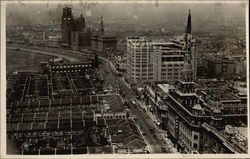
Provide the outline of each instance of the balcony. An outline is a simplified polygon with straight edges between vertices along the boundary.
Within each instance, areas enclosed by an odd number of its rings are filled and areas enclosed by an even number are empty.
[[[183,93],[178,90],[176,90],[176,93],[181,96],[194,96],[198,97],[196,93]]]

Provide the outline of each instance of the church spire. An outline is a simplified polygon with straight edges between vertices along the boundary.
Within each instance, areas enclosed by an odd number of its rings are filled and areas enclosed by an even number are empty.
[[[100,31],[102,35],[104,34],[104,30],[103,17],[101,15],[100,26]]]
[[[192,30],[191,21],[191,11],[189,8],[189,11],[187,23],[186,33],[189,34],[191,34],[191,28]]]
[[[183,77],[184,81],[193,81],[192,77],[193,75],[192,65],[191,48],[192,43],[191,42],[192,35],[191,34],[191,13],[190,13],[191,11],[189,10],[188,18],[187,23],[185,37],[185,55],[184,60]]]

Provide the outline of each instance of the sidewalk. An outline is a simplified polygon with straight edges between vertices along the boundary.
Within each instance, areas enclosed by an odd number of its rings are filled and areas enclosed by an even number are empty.
[[[125,81],[124,77],[122,77],[121,80],[131,91],[131,88],[129,84]]]
[[[136,126],[138,129],[140,133],[140,134],[144,140],[147,145],[147,148],[150,153],[154,152],[153,151],[152,147],[151,146],[145,138],[143,134],[142,135],[142,131],[138,125],[136,123]]]
[[[171,140],[166,137],[166,134],[160,134],[161,139],[163,140],[166,145],[166,147],[165,145],[166,150],[170,151],[172,153],[178,153],[177,149],[175,148],[173,142],[172,144]]]
[[[153,122],[157,121],[157,119],[155,115],[151,112],[147,109],[149,109],[144,102],[141,101],[136,99],[136,100],[139,104],[140,107],[145,110],[146,114],[150,117]],[[158,127],[154,125],[155,129],[156,128]]]
[[[103,58],[104,57],[99,56],[100,59],[108,63],[110,66],[113,72],[114,71],[116,73],[121,73],[117,71],[114,66],[112,62],[107,59]]]
[[[166,131],[159,129],[155,124],[154,126],[157,130],[158,132],[159,130],[160,136],[159,134],[160,138],[165,142],[163,143],[167,145],[165,146],[167,151],[170,151],[172,153],[178,153],[177,149],[175,148],[173,142],[172,144],[171,140],[166,137],[167,133]],[[153,121],[157,121],[157,120],[156,116],[151,112],[146,110],[149,109],[144,102],[140,101],[136,99],[136,100],[139,104],[141,108],[145,110],[147,114],[151,119]]]

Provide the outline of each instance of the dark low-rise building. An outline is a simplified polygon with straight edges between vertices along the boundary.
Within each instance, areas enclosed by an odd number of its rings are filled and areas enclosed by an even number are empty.
[[[110,54],[115,53],[117,50],[117,38],[116,36],[104,35],[95,35],[97,36],[92,36],[91,41],[91,47],[92,51],[100,55],[105,57],[106,56],[110,56]]]
[[[82,31],[73,31],[71,34],[71,49],[74,50],[79,50],[90,47],[91,43],[91,34],[92,34],[90,29],[85,29]]]
[[[222,75],[234,74],[235,72],[236,67],[235,66],[235,61],[233,59],[227,58],[215,58],[217,59],[211,58],[213,59],[207,59],[207,65],[206,67],[208,74],[214,77]]]

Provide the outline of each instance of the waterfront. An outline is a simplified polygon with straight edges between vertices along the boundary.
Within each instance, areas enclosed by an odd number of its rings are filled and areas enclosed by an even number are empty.
[[[22,51],[7,49],[6,52],[6,69],[7,73],[13,72],[16,71],[38,71],[40,70],[40,66],[39,63],[42,62],[50,60],[53,57],[51,56],[45,55]]]

